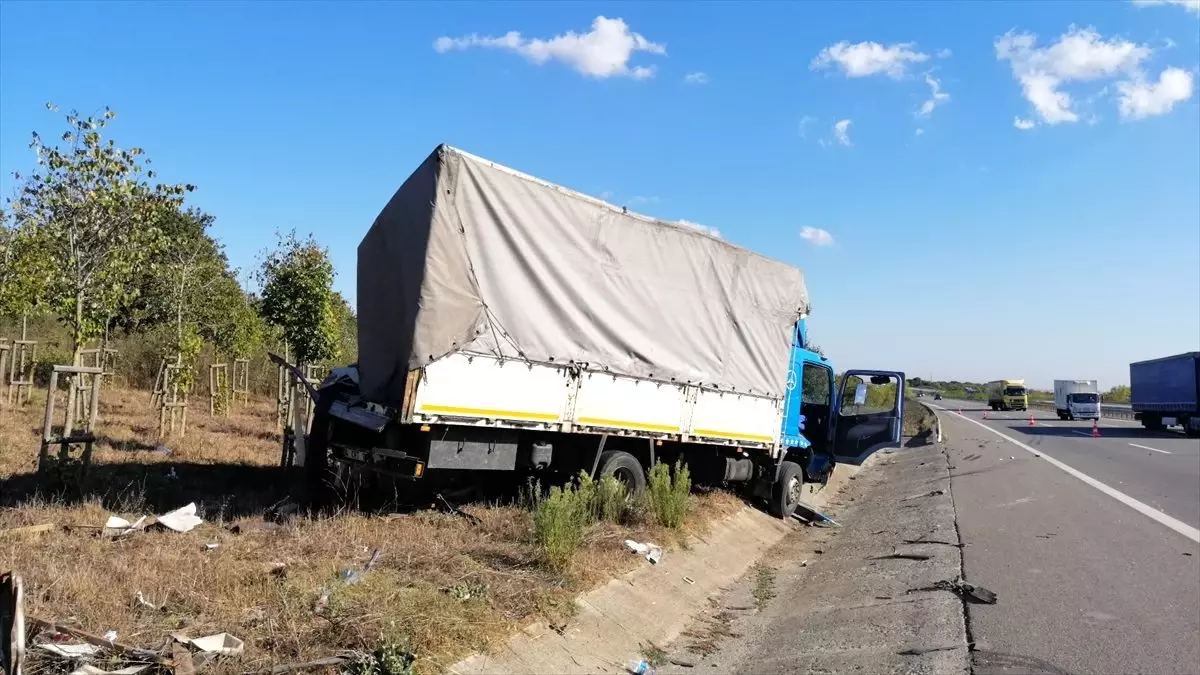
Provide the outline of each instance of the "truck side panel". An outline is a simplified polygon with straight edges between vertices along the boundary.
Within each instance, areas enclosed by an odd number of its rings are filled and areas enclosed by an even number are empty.
[[[692,385],[661,382],[597,372],[573,372],[571,367],[536,364],[461,353],[445,357],[428,365],[416,388],[412,423],[535,429],[552,431],[634,435],[647,438],[776,449],[782,427],[781,401],[767,397],[705,389]]]
[[[1200,395],[1200,353],[1189,353],[1171,357],[1130,364],[1131,406],[1135,412],[1197,412]]]

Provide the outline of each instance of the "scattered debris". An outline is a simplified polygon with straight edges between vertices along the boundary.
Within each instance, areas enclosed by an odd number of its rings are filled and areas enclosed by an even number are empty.
[[[799,563],[799,566],[803,568],[808,566],[808,560],[807,559],[803,560]]]
[[[90,643],[74,644],[41,643],[36,645],[41,649],[60,657],[75,660],[95,655],[100,651],[100,647]]]
[[[684,582],[690,585],[695,584],[695,580],[687,576],[681,577]]]
[[[117,631],[113,630],[108,630],[103,636],[110,644],[114,643],[117,639],[118,635]]]
[[[887,555],[878,556],[868,559],[871,560],[898,559],[904,560],[923,561],[930,560],[932,556],[924,554],[894,552]]]
[[[203,652],[231,656],[236,656],[241,654],[244,648],[244,641],[227,633],[220,633],[190,640],[190,644]]]
[[[671,664],[685,668],[693,668],[696,664],[692,661],[683,659],[676,657],[672,657],[668,659]]]
[[[797,505],[798,509],[802,509],[814,516],[815,520],[809,524],[813,526],[823,527],[826,526],[840,527],[840,524],[830,517],[810,506],[802,502]]]
[[[20,536],[41,533],[51,531],[57,526],[53,523],[42,523],[44,524],[33,525],[14,528],[4,530],[0,530],[0,540],[10,536]]]
[[[814,549],[814,553],[819,555],[824,553],[823,549]]]
[[[968,544],[962,543],[957,543],[941,540],[934,540],[921,538],[919,539],[903,539],[901,543],[912,545],[919,545],[923,544],[934,545],[943,545],[959,548],[963,548]]]
[[[947,651],[951,651],[959,649],[961,645],[945,645],[947,646],[929,647],[914,647],[897,652],[898,655],[913,656],[918,656],[934,652]]]
[[[220,545],[217,541],[212,543],[208,543],[203,546],[203,551],[210,552],[216,550]]]
[[[105,534],[111,534],[115,536],[123,536],[143,528],[148,517],[142,516],[134,523],[117,516],[109,516],[103,527]]]
[[[445,510],[448,514],[464,517],[474,525],[481,525],[482,521],[478,517],[463,510],[449,501],[441,492],[435,493],[436,504]]]
[[[926,497],[939,496],[944,495],[945,491],[941,489],[936,489],[938,490],[933,490],[926,493],[915,495],[901,499],[900,501],[904,502]]]
[[[62,634],[76,638],[91,646],[111,650],[125,655],[142,662],[160,665],[169,665],[169,660],[164,657],[156,651],[133,647],[119,643],[115,639],[115,632],[110,631],[114,639],[109,641],[106,637],[97,636],[72,627],[45,621],[37,618],[29,617],[27,622],[37,633]],[[55,644],[59,647],[66,646],[61,644]]]
[[[954,592],[966,601],[984,604],[996,604],[997,598],[995,593],[983,587],[974,585],[959,579],[957,580],[942,580],[929,587],[911,589],[908,593],[925,591],[942,590]]]
[[[661,560],[663,552],[661,547],[652,543],[641,543],[631,540],[624,540],[625,547],[633,553],[645,556],[647,560],[653,564],[657,564]]]
[[[111,671],[107,671],[90,664],[85,663],[71,671],[70,675],[135,675],[149,668],[150,664],[134,665]],[[184,675],[177,667],[175,671],[177,675]]]
[[[567,623],[562,623],[556,624],[552,623],[549,624],[549,628],[554,631],[561,636],[564,635],[567,627]]]
[[[348,568],[341,571],[338,576],[338,580],[344,585],[351,585],[356,584],[362,580],[365,574],[369,573],[377,564],[382,554],[382,549],[376,548],[372,553],[370,558],[361,571],[352,570]],[[313,613],[318,614],[322,613],[328,604],[329,598],[334,588],[328,587],[322,589],[314,606]]]
[[[146,598],[141,590],[137,590],[135,597],[135,601],[137,605],[151,609],[155,611],[159,611],[163,608],[161,605],[157,605],[151,602]]]
[[[196,515],[196,504],[193,502],[184,506],[157,517],[156,522],[173,531],[184,533],[189,532],[204,521]]]

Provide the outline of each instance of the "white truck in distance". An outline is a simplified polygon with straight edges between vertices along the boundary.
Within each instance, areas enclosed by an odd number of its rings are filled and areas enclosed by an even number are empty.
[[[1083,419],[1099,420],[1101,416],[1100,394],[1097,380],[1054,380],[1054,397],[1056,411],[1060,419],[1066,420]]]

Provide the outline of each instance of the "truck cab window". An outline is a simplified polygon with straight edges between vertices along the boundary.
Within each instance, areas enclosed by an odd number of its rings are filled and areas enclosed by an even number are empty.
[[[856,375],[847,379],[844,389],[841,393],[840,417],[848,417],[892,411],[895,403],[898,383],[893,379],[889,379],[885,382],[875,382],[873,378],[869,380],[864,380]]]

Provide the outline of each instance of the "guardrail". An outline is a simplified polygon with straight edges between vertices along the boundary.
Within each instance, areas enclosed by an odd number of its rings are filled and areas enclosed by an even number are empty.
[[[1134,414],[1132,408],[1116,405],[1101,405],[1101,412],[1104,417],[1133,420]],[[1050,409],[1055,409],[1054,401],[1031,401],[1029,405]]]

